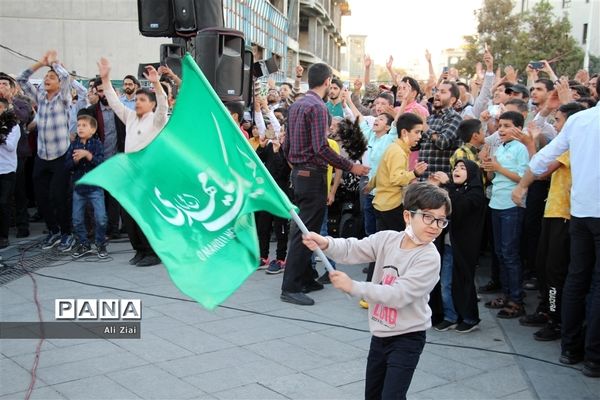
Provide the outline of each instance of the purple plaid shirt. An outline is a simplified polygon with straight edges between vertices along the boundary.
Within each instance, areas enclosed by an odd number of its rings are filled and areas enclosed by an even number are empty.
[[[283,149],[288,161],[293,165],[306,164],[311,164],[316,167],[326,169],[328,165],[348,171],[352,168],[353,162],[340,156],[330,148],[327,141],[328,123],[328,110],[321,97],[314,92],[309,90],[304,97],[293,103],[289,109],[287,129],[287,137],[283,144]]]
[[[57,74],[60,80],[60,91],[48,101],[47,97],[47,93],[42,83],[39,88],[35,88],[29,81],[30,76],[34,73],[31,69],[25,70],[17,79],[25,94],[33,99],[38,105],[36,118],[38,134],[37,141],[37,154],[42,159],[50,161],[58,158],[65,154],[70,145],[69,126],[69,117],[71,105],[71,85],[69,79],[69,73],[60,64],[56,63],[51,66]]]

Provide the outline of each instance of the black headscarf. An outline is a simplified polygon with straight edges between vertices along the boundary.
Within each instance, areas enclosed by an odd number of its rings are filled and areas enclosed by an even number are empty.
[[[483,189],[483,182],[481,172],[479,165],[475,162],[467,159],[460,159],[456,161],[455,166],[459,163],[463,163],[466,167],[467,177],[464,183],[460,185],[452,184],[452,189],[461,192],[465,192],[471,189],[478,188]]]

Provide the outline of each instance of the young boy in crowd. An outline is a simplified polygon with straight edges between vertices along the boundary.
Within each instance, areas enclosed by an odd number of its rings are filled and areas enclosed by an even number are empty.
[[[318,247],[325,251],[326,255],[341,263],[350,264],[375,262],[375,270],[372,282],[353,281],[345,272],[335,271],[329,274],[334,287],[344,292],[364,298],[369,304],[369,327],[373,335],[367,361],[365,399],[391,398],[400,399],[405,398],[426,340],[425,330],[431,327],[431,310],[428,305],[429,295],[439,279],[440,257],[433,242],[447,225],[451,208],[450,199],[444,190],[425,182],[419,182],[409,186],[405,194],[403,216],[406,226],[405,231],[381,231],[361,240],[355,238],[335,239],[311,232],[304,237],[303,242],[309,249],[314,250]]]
[[[500,278],[504,296],[486,303],[486,307],[500,310],[497,315],[500,318],[516,318],[526,314],[523,303],[522,270],[520,254],[520,248],[523,220],[525,209],[515,204],[511,198],[511,194],[526,170],[529,160],[527,147],[514,138],[521,136],[524,122],[523,114],[509,110],[500,115],[498,128],[501,144],[496,151],[495,157],[487,157],[483,163],[483,167],[492,181],[492,194],[489,206],[492,210],[492,223],[495,247],[495,251],[500,263]]]
[[[465,159],[473,161],[480,164],[479,155],[479,151],[485,143],[485,135],[481,121],[477,119],[468,119],[461,122],[457,130],[457,136],[465,143],[456,150],[450,159],[450,164],[453,171],[457,161],[458,160]]]
[[[72,221],[78,242],[72,253],[72,258],[79,258],[93,252],[87,236],[87,230],[85,224],[85,210],[87,203],[92,206],[95,218],[95,242],[98,258],[104,258],[108,257],[105,235],[106,231],[107,217],[104,202],[104,193],[101,187],[85,185],[75,185],[73,191]],[[80,115],[77,120],[77,137],[68,149],[65,164],[68,171],[72,172],[73,183],[104,161],[103,144],[94,136],[97,128],[97,120],[89,115]]]

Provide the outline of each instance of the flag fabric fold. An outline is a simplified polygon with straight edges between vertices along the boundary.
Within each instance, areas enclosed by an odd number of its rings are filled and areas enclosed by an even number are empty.
[[[135,153],[119,154],[106,161],[80,179],[77,183],[100,186],[109,191],[136,221],[161,259],[174,283],[181,291],[209,309],[213,309],[230,296],[257,267],[260,258],[253,212],[263,210],[288,219],[293,205],[272,178],[190,55],[182,59],[183,81],[172,116],[157,138],[144,149]]]

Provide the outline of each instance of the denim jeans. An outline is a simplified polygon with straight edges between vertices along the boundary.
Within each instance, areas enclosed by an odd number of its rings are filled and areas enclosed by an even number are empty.
[[[363,191],[369,180],[368,177],[365,176],[360,178],[359,186],[360,192],[360,202],[363,216],[365,235],[368,236],[376,232],[376,220],[375,211],[372,203],[374,196],[369,194],[364,194]]]
[[[326,205],[325,210],[325,212],[323,222],[321,226],[319,234],[323,236],[327,236],[329,235],[328,230],[328,208]],[[317,268],[316,267],[315,253],[313,252],[311,256],[311,261],[313,268]],[[334,269],[336,269],[336,262],[329,258],[327,258]]]
[[[426,339],[425,331],[421,331],[388,337],[372,337],[367,363],[365,389],[365,399],[369,400],[390,399],[405,399],[415,370],[424,347]]]
[[[522,268],[520,254],[520,248],[524,209],[520,207],[514,207],[509,209],[501,210],[492,209],[492,220],[495,249],[500,265],[500,278],[504,295],[510,300],[517,303],[521,304],[524,296],[522,285]]]
[[[88,202],[93,207],[95,223],[95,244],[101,244],[105,243],[105,239],[107,220],[104,199],[104,194],[103,190],[99,189],[82,194],[75,190],[73,192],[73,197],[72,216],[75,233],[77,237],[78,242],[84,244],[88,244],[87,230],[85,224],[85,209]]]
[[[440,279],[442,299],[443,304],[444,320],[451,322],[457,322],[458,316],[455,310],[452,295],[452,286],[453,264],[453,255],[452,246],[445,244],[442,262]]]

